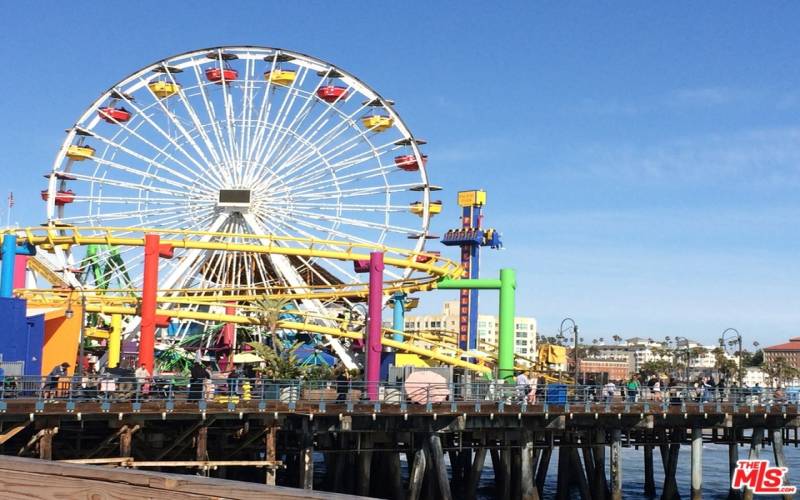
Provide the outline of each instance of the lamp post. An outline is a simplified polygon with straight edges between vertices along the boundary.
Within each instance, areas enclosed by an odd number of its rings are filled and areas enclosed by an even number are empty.
[[[736,344],[738,348],[737,353],[738,366],[737,371],[737,382],[739,387],[742,387],[743,378],[742,361],[742,335],[734,328],[726,328],[722,333],[720,340],[720,343],[724,349],[726,345],[731,345]]]
[[[568,317],[562,320],[559,330],[559,335],[564,337],[564,326],[566,322],[571,322],[572,326],[572,332],[574,337],[573,350],[573,357],[575,369],[574,374],[574,381],[577,385],[579,377],[578,340],[579,340],[578,333],[578,327],[574,320]]]

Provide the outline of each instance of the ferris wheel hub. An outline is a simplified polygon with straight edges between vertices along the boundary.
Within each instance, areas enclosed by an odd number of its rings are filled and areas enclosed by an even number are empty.
[[[251,190],[247,189],[220,189],[218,193],[218,198],[217,207],[222,209],[227,212],[234,212],[245,213],[249,212],[251,205]]]

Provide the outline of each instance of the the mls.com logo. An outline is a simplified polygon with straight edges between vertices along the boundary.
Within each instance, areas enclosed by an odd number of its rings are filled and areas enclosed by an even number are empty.
[[[783,467],[770,467],[768,461],[764,460],[738,460],[737,465],[732,480],[732,489],[739,489],[746,487],[750,489],[756,494],[794,494],[797,489],[795,486],[783,486],[784,476],[788,469]]]

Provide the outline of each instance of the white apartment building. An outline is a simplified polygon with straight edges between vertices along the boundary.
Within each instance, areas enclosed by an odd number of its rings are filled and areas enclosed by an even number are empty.
[[[459,328],[459,301],[446,301],[443,306],[442,314],[426,315],[405,315],[405,331],[433,330],[451,332],[456,336]],[[536,343],[537,323],[534,317],[515,317],[515,338],[514,353],[533,358],[536,354]],[[490,350],[481,345],[481,342],[485,342],[493,346],[497,346],[499,331],[499,321],[497,316],[491,315],[479,314],[477,328],[478,340],[478,351]]]
[[[602,344],[594,346],[599,350],[598,358],[612,359],[617,358],[627,358],[630,372],[638,372],[646,362],[661,360],[672,361],[672,355],[665,356],[658,353],[658,349],[662,347],[662,343],[649,339],[634,337],[615,344]],[[702,354],[692,353],[690,364],[690,370],[709,370],[715,368],[716,358],[713,352],[718,346],[705,345],[692,341],[688,341],[688,347],[692,349],[702,347],[706,351]],[[682,350],[686,348],[682,345],[677,352],[678,357],[681,362],[686,362]],[[728,359],[738,363],[738,357],[725,353]]]

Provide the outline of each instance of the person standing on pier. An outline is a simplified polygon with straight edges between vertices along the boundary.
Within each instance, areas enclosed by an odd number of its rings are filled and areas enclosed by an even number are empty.
[[[636,401],[640,386],[638,379],[638,375],[632,374],[628,381],[626,385],[627,391],[628,401],[632,402]]]
[[[204,380],[211,377],[201,363],[195,361],[190,370],[190,377],[189,400],[193,400],[195,401],[200,400],[203,393]]]
[[[150,386],[150,380],[151,374],[146,367],[145,364],[142,364],[136,369],[134,374],[137,382],[136,391],[137,400],[141,399],[149,394]]]

